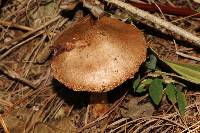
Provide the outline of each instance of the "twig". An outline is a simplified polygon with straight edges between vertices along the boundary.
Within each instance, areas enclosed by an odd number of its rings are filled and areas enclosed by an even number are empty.
[[[200,61],[200,58],[186,54],[185,54],[181,52],[177,51],[176,54],[183,57],[193,60],[198,61]]]
[[[84,125],[87,125],[89,116],[90,105],[88,103],[87,109],[85,114]]]
[[[197,15],[200,15],[200,13],[195,13],[195,14],[184,17],[173,20],[170,22],[176,22],[181,21],[187,19],[188,19]]]
[[[118,100],[112,105],[108,111],[103,114],[95,120],[91,122],[86,125],[83,125],[85,126],[81,128],[77,131],[80,132],[81,132],[86,129],[92,126],[97,122],[102,120],[103,119],[104,119],[110,115],[121,103],[124,99],[126,95],[128,92],[127,90],[126,93]]]
[[[67,116],[68,118],[71,113],[74,107],[74,103],[70,108],[66,116]]]
[[[13,107],[13,103],[9,101],[2,99],[0,99],[0,105],[9,107]]]
[[[32,36],[29,38],[17,44],[9,49],[4,53],[0,56],[0,60],[2,60],[4,58],[16,49],[20,47],[26,43],[31,41],[32,40],[45,32],[46,31],[42,31],[37,34],[33,36]]]
[[[142,18],[152,22],[155,24],[159,25],[167,29],[168,30],[173,32],[185,38],[186,39],[191,41],[195,43],[194,44],[192,44],[198,47],[200,47],[200,38],[195,35],[191,34],[193,33],[188,32],[185,30],[177,26],[173,25],[173,24],[162,19],[151,14],[147,12],[130,5],[121,1],[117,0],[104,0],[110,3],[118,6],[123,9],[129,13],[131,14],[129,15],[136,15]]]
[[[2,63],[0,63],[0,71],[2,72],[7,76],[11,78],[19,81],[23,83],[24,83],[32,88],[36,89],[36,87],[33,83],[32,85],[32,82],[20,76],[18,75],[20,74],[18,74],[12,70]]]
[[[197,126],[196,128],[188,132],[189,133],[195,133],[195,131],[198,132],[200,130],[196,130],[200,128],[200,126]]]
[[[182,131],[181,133],[183,133],[196,126],[200,124],[200,121],[197,122],[193,124],[189,127]]]
[[[36,30],[30,31],[29,32],[25,34],[20,37],[18,37],[2,45],[5,46],[0,49],[0,53],[8,49],[9,49],[15,45],[16,45],[16,43],[24,39],[25,38],[26,38],[31,35],[39,31],[47,26],[61,18],[61,16],[58,16],[54,18],[47,22],[43,25],[38,28],[34,29]]]
[[[5,132],[6,133],[10,133],[4,120],[0,114],[0,122]]]
[[[178,48],[175,40],[173,40],[175,47],[175,53],[180,56],[190,59],[198,61],[200,61],[200,58],[198,57],[193,56],[189,55],[183,53],[178,51]]]
[[[17,28],[23,30],[32,31],[33,29],[29,27],[18,24],[11,22],[0,20],[0,25],[11,27]]]

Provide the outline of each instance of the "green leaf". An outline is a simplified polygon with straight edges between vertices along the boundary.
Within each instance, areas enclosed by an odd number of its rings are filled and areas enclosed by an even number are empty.
[[[133,82],[133,86],[134,91],[135,93],[136,89],[138,86],[140,82],[140,75],[138,75],[138,76]]]
[[[177,91],[177,101],[180,114],[183,116],[185,112],[186,103],[186,99],[184,93],[178,90]]]
[[[200,8],[199,6],[196,10],[199,14],[200,12]]]
[[[175,104],[177,102],[176,97],[176,89],[175,85],[172,84],[172,83],[168,83],[170,84],[167,84],[166,88],[166,92],[168,99],[173,103],[171,104]]]
[[[198,84],[200,84],[200,65],[194,64],[185,64],[173,62],[165,61],[163,61],[167,64],[176,72],[182,76],[182,78],[188,81]]]
[[[144,79],[139,85],[136,89],[136,90],[137,93],[141,93],[146,91],[145,87],[149,86],[153,80],[151,79]]]
[[[163,90],[162,80],[157,78],[155,78],[151,83],[149,87],[149,93],[151,98],[156,105],[158,105],[160,102],[162,98],[162,94]]]
[[[152,54],[150,54],[149,58],[149,62],[148,60],[146,64],[147,66],[147,68],[151,70],[155,70],[157,62],[157,60],[156,56],[155,56]]]
[[[146,91],[145,86],[146,85],[142,84],[141,85],[140,84],[136,90],[137,93],[141,93]]]

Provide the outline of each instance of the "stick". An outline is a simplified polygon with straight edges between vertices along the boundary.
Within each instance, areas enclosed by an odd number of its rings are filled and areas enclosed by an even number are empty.
[[[4,120],[2,116],[0,114],[0,122],[5,132],[6,133],[10,133]]]
[[[12,47],[9,48],[6,52],[1,55],[0,56],[0,60],[1,60],[7,56],[11,53],[16,49],[20,47],[26,43],[34,39],[45,32],[46,31],[42,31],[38,33],[39,34],[34,35],[23,41],[17,44]]]
[[[0,72],[4,73],[5,75],[11,78],[19,81],[29,86],[34,89],[36,89],[36,86],[30,81],[22,77],[14,71],[12,70],[2,63],[0,63]]]
[[[3,25],[4,26],[17,28],[23,30],[32,31],[33,29],[29,27],[18,24],[17,24],[13,22],[11,22],[0,20],[0,25]]]
[[[9,49],[15,45],[16,45],[17,42],[21,41],[25,38],[26,38],[31,35],[34,34],[42,29],[46,27],[52,23],[56,21],[62,17],[58,16],[50,20],[41,26],[33,30],[28,32],[25,34],[23,34],[23,35],[12,40],[1,45],[4,47],[0,47],[0,53],[4,51]]]
[[[192,41],[194,46],[200,47],[200,38],[195,35],[191,34],[193,33],[188,32],[185,30],[177,26],[173,25],[173,24],[162,19],[151,14],[147,12],[130,5],[121,1],[117,0],[104,0],[107,1],[109,3],[116,5],[123,9],[132,15],[136,15],[142,18],[152,22],[155,24],[159,25],[167,29],[168,30],[173,32],[183,37],[187,40]]]

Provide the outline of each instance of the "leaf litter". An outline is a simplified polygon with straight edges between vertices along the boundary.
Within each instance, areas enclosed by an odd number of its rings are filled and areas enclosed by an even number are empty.
[[[87,11],[81,7],[79,7],[73,18],[63,11],[61,11],[61,1],[41,1],[15,0],[5,2],[1,1],[0,38],[0,62],[1,66],[0,79],[0,111],[2,118],[0,122],[1,126],[0,131],[6,132],[6,126],[10,132],[36,132],[34,133],[45,132],[59,133],[66,132],[144,132],[173,132],[190,131],[199,132],[198,126],[199,116],[199,87],[195,85],[190,85],[186,88],[188,92],[185,92],[187,101],[186,111],[184,117],[180,116],[176,106],[170,104],[170,102],[164,97],[161,102],[159,108],[155,108],[151,103],[151,98],[147,95],[133,94],[126,91],[132,89],[132,85],[129,81],[117,89],[109,93],[110,97],[110,109],[102,116],[95,120],[90,118],[90,113],[87,114],[88,104],[88,93],[77,93],[67,89],[52,77],[50,68],[51,54],[51,47],[55,36],[64,29],[70,26]],[[187,42],[181,41],[179,35],[175,38],[165,30],[158,32],[155,28],[161,28],[138,18],[132,18],[126,13],[119,9],[110,16],[126,21],[130,20],[133,21],[140,20],[136,25],[145,33],[147,41],[149,41],[150,47],[156,51],[160,58],[171,61],[177,61],[189,64],[200,64],[195,60],[187,59],[188,56],[180,56],[180,52],[193,57],[200,57],[198,48],[194,47],[188,47]],[[199,30],[200,26],[198,18],[192,17],[186,18],[165,14],[166,19],[183,28],[200,36]],[[158,0],[158,4],[169,4],[173,6],[186,7],[194,10],[198,9],[197,4],[186,0],[181,2],[175,1],[171,2],[162,0]],[[183,98],[183,94],[179,92],[179,99]],[[159,13],[154,13],[154,15],[164,17]],[[89,119],[85,123],[86,114],[88,115]],[[180,105],[182,110],[184,105]]]

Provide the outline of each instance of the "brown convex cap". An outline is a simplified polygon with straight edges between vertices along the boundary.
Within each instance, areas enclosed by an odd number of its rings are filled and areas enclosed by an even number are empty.
[[[66,86],[76,91],[101,92],[105,92],[113,89],[124,82],[138,71],[140,65],[145,61],[146,55],[146,48],[147,48],[142,32],[132,25],[124,23],[118,20],[107,17],[104,17],[99,20],[94,21],[89,18],[85,18],[79,21],[78,23],[64,31],[55,41],[55,51],[57,51],[57,55],[53,59],[51,66],[53,71],[53,74],[55,78]]]

